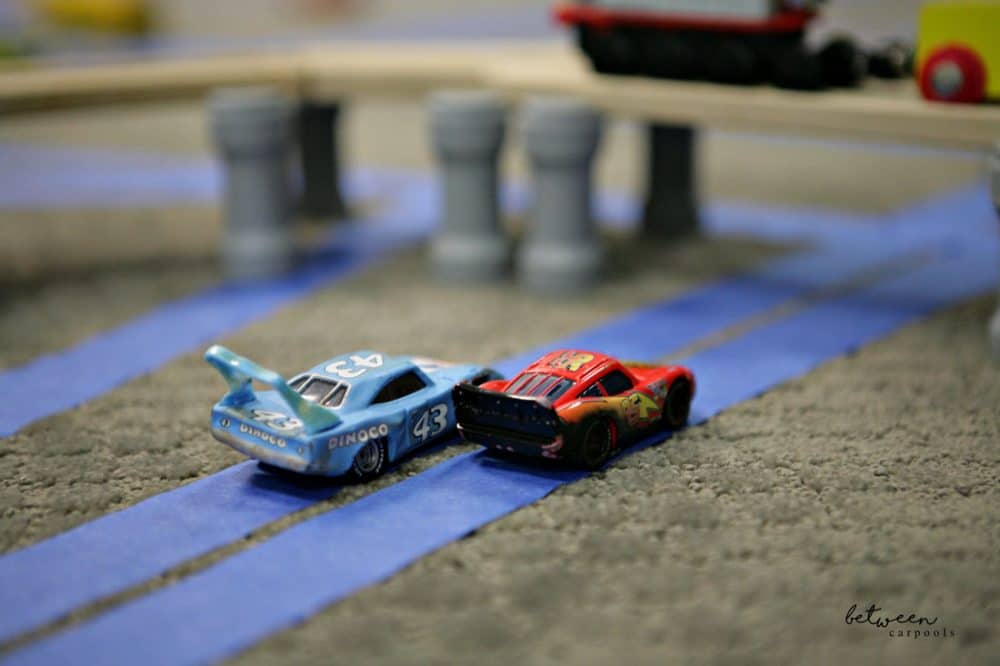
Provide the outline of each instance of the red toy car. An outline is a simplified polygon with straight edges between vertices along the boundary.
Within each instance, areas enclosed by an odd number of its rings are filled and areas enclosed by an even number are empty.
[[[545,355],[512,379],[486,382],[478,387],[462,382],[452,390],[459,430],[466,440],[492,448],[565,461],[589,469],[599,468],[622,445],[660,427],[678,429],[687,422],[696,382],[691,371],[683,366],[660,366],[638,363],[623,363],[601,353],[573,350],[558,350]]]

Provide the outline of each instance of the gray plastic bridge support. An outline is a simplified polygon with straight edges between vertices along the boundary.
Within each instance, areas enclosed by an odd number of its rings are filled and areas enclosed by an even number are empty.
[[[309,216],[343,218],[349,215],[341,192],[338,147],[338,121],[341,108],[336,104],[325,104],[306,102],[299,109],[298,124],[300,155],[303,181],[302,198],[302,212]]]
[[[224,229],[222,245],[223,266],[227,276],[233,279],[256,279],[274,276],[287,271],[292,263],[293,243],[290,225],[290,202],[288,165],[290,156],[293,106],[279,92],[265,88],[231,88],[214,91],[209,102],[212,130],[224,174]]]
[[[698,230],[698,220],[695,172],[695,130],[688,127],[650,124],[647,129],[648,154],[646,203],[643,218],[643,232],[647,237],[666,239],[678,238],[694,233]]]
[[[432,142],[439,161],[443,193],[443,218],[430,250],[434,274],[445,281],[486,282],[500,279],[507,273],[510,263],[510,244],[500,224],[498,197],[498,159],[505,132],[506,105],[498,95],[486,91],[470,90],[448,90],[435,93],[430,97],[428,106]]]
[[[1000,220],[1000,140],[994,144],[994,149],[989,159],[989,167],[991,192],[993,203]],[[991,320],[989,330],[993,356],[995,360],[1000,361],[1000,302],[998,302],[998,307]]]
[[[531,161],[534,180],[534,218],[529,225],[519,256],[519,269],[522,282],[531,290],[557,295],[578,293],[595,285],[601,276],[602,248],[591,210],[591,170],[601,133],[601,117],[595,109],[576,100],[556,97],[539,97],[528,101],[524,108],[524,131],[526,148]]]

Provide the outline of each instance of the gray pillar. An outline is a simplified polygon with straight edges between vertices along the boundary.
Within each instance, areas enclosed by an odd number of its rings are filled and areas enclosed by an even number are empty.
[[[442,190],[442,219],[431,249],[432,270],[440,279],[482,282],[499,279],[507,273],[510,263],[510,245],[501,226],[498,199],[498,158],[505,132],[506,105],[498,95],[486,91],[470,90],[440,91],[431,96],[428,107],[432,142],[438,159]]]
[[[689,127],[650,124],[647,129],[647,181],[646,202],[643,217],[643,231],[646,236],[662,238],[677,238],[696,232],[698,228],[698,218],[695,167],[695,130]]]
[[[252,279],[280,275],[291,267],[293,247],[290,225],[289,190],[287,167],[291,143],[291,104],[276,91],[264,88],[231,88],[214,92],[209,103],[213,135],[224,174],[224,226],[222,242],[222,259],[227,276],[236,279]]]
[[[307,215],[342,218],[347,216],[347,208],[341,195],[337,128],[341,108],[336,104],[323,104],[306,102],[299,108],[298,131],[303,187],[301,204],[302,212]]]
[[[596,110],[576,100],[553,97],[538,97],[527,102],[524,109],[525,146],[531,161],[534,181],[534,214],[528,226],[519,257],[521,281],[532,290],[555,294],[568,294],[585,290],[595,285],[600,278],[602,259],[601,243],[591,211],[591,171],[601,132],[601,118]]]
[[[1000,140],[994,145],[994,149],[989,159],[989,166],[991,193],[994,206],[997,212],[998,218],[1000,218]],[[989,330],[993,356],[995,360],[1000,361],[1000,303],[998,303],[998,307],[991,320]]]

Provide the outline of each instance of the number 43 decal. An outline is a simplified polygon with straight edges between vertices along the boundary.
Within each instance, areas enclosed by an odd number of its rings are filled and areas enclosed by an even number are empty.
[[[382,354],[375,353],[367,356],[351,355],[349,361],[340,360],[326,366],[325,371],[345,379],[353,379],[359,377],[370,369],[380,368],[383,364],[383,358]]]
[[[422,442],[427,440],[439,434],[448,427],[448,405],[441,403],[433,406],[422,413],[413,426],[411,431],[414,438]]]

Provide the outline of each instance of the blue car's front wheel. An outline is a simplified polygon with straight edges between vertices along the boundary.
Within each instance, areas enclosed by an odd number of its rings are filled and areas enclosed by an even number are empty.
[[[350,476],[359,481],[367,481],[377,477],[383,473],[388,464],[387,440],[383,438],[370,440],[356,453],[349,472]]]

